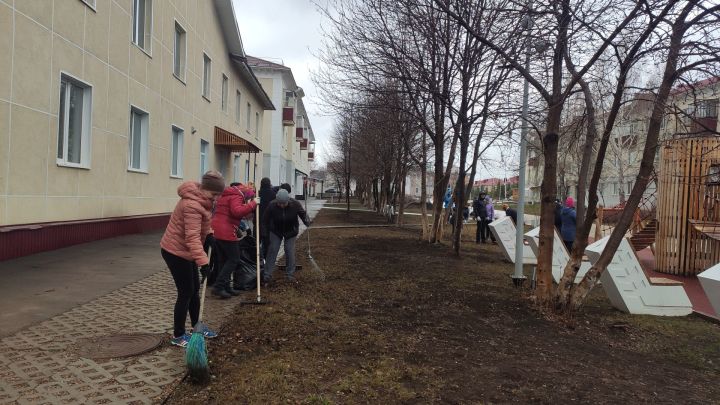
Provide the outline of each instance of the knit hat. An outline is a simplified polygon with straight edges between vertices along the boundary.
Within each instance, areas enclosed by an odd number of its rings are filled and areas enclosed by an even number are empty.
[[[285,203],[289,202],[290,197],[286,189],[279,189],[276,195],[276,200],[280,203]]]
[[[567,197],[565,205],[569,208],[574,208],[575,206],[575,202],[573,198],[571,197]]]
[[[225,185],[223,175],[216,171],[207,171],[202,177],[201,184],[201,188],[205,190],[213,192],[221,193],[225,190]]]

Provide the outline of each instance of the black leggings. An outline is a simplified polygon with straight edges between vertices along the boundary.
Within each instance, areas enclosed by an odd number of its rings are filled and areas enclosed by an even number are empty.
[[[185,334],[185,324],[188,311],[193,327],[199,320],[200,301],[198,293],[200,284],[199,279],[199,272],[195,263],[180,257],[161,249],[162,256],[170,270],[176,286],[178,295],[174,308],[174,337],[178,337]]]

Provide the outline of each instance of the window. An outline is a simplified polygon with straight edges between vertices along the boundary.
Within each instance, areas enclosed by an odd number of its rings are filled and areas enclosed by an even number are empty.
[[[717,118],[718,116],[717,108],[718,104],[718,99],[710,99],[696,102],[695,114],[696,118]]]
[[[180,128],[172,126],[171,143],[171,176],[181,178],[183,177],[182,171],[183,163],[183,141],[184,131]]]
[[[251,122],[251,104],[249,103],[247,103],[246,112],[246,129],[249,134],[251,128],[251,126],[250,128]]]
[[[627,184],[627,194],[629,195],[632,191],[633,186],[634,182],[632,181],[628,181]]]
[[[84,167],[89,167],[90,161],[90,148],[92,92],[91,86],[61,74],[59,111],[58,116],[59,123],[58,128],[57,163],[61,165]]]
[[[295,95],[293,91],[287,91],[285,92],[284,103],[284,107],[294,107],[295,103]]]
[[[209,170],[208,153],[209,148],[209,144],[206,140],[201,140],[200,153],[200,177]]]
[[[175,21],[174,50],[173,72],[176,77],[182,81],[185,82],[186,58],[186,31]]]
[[[202,96],[209,100],[210,98],[211,62],[211,60],[207,54],[203,54],[204,62]]]
[[[618,182],[614,182],[613,185],[613,195],[618,195],[619,193],[619,184]]]
[[[227,112],[228,94],[228,78],[224,73],[222,76],[222,85],[221,104],[221,110]]]
[[[259,112],[256,112],[255,115],[255,138],[257,139],[259,135],[260,129],[260,117]]]
[[[129,154],[129,170],[142,171],[147,171],[147,154],[148,146],[149,114],[132,106],[131,110],[130,131]]]
[[[249,182],[250,176],[250,160],[248,159],[246,159],[245,164],[245,181],[246,183]]]
[[[133,0],[133,43],[148,53],[151,51],[152,19],[152,0]]]
[[[720,164],[711,164],[708,171],[708,175],[706,183],[710,185],[715,185],[720,184]]]
[[[237,124],[240,124],[241,114],[241,95],[240,91],[236,91],[236,101],[235,116],[236,114],[235,120]]]
[[[241,156],[236,154],[233,158],[233,182],[239,182],[240,176],[240,171],[239,173],[240,168],[240,164]]]

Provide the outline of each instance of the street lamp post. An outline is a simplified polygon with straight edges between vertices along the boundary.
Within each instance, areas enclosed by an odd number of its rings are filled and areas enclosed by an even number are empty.
[[[518,191],[517,216],[515,250],[515,264],[514,273],[512,277],[514,285],[518,287],[522,286],[526,278],[523,273],[524,239],[524,216],[525,194],[527,150],[528,117],[529,101],[529,83],[526,77],[524,81],[523,94],[521,138],[520,141],[520,153]],[[528,37],[528,42],[526,46],[524,69],[529,72],[530,58],[530,42]],[[530,19],[528,15],[526,28],[530,30]]]

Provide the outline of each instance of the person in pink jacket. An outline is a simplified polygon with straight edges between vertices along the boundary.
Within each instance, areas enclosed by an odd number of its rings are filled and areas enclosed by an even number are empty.
[[[241,220],[255,209],[257,203],[253,200],[254,190],[246,188],[239,184],[234,186],[227,187],[217,201],[211,224],[218,249],[225,259],[223,266],[212,289],[212,294],[221,298],[227,298],[238,295],[241,293],[230,286],[230,278],[240,263],[240,253],[237,232]]]
[[[215,171],[209,171],[203,175],[201,183],[191,181],[185,182],[178,187],[178,193],[180,200],[176,205],[161,241],[161,254],[171,273],[177,289],[177,297],[174,309],[174,327],[172,344],[182,347],[187,346],[191,335],[185,332],[186,318],[189,312],[192,326],[196,325],[199,319],[200,299],[198,294],[200,285],[198,268],[209,265],[209,259],[203,248],[205,239],[210,232],[211,216],[214,200],[224,191],[224,180],[221,174]],[[204,335],[209,338],[217,336],[216,333],[206,328]]]

